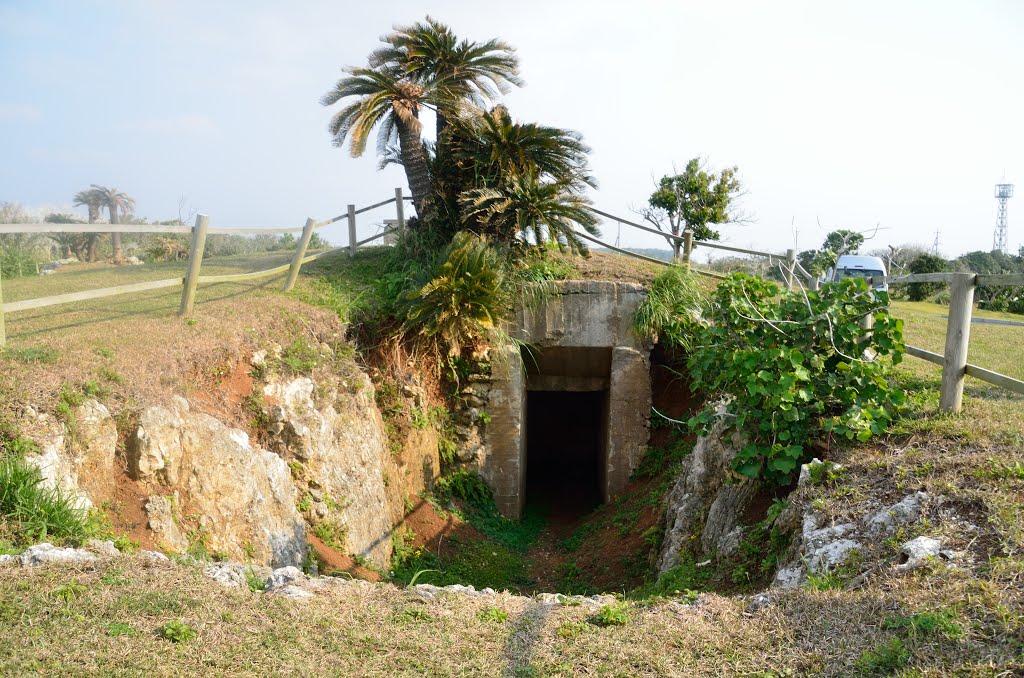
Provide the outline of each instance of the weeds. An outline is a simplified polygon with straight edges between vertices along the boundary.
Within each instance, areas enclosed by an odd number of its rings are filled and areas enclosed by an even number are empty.
[[[889,616],[884,619],[881,626],[884,629],[906,629],[911,637],[937,635],[953,640],[963,638],[965,633],[963,626],[958,622],[956,613],[948,608],[935,611],[922,612],[907,616]]]
[[[881,644],[871,649],[864,651],[858,659],[856,663],[857,668],[865,675],[874,676],[892,674],[909,663],[912,657],[911,653],[899,639],[893,638],[889,642]]]
[[[601,607],[590,619],[593,624],[604,627],[624,625],[628,623],[629,619],[628,609],[625,603],[616,603]]]
[[[48,539],[77,545],[91,536],[85,512],[76,507],[73,499],[56,490],[47,489],[42,485],[43,479],[39,470],[21,458],[7,457],[0,460],[0,513],[11,537],[17,544],[27,545]]]
[[[197,635],[197,631],[192,627],[181,621],[174,620],[167,623],[158,628],[158,635],[163,638],[175,643],[184,643],[193,640]]]
[[[503,623],[507,621],[509,616],[508,612],[494,607],[481,610],[477,613],[477,618],[481,621],[488,622]]]

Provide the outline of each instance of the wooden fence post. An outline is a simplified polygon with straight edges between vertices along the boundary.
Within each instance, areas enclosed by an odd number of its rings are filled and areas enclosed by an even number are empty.
[[[791,248],[786,250],[786,261],[787,259],[786,269],[784,273],[785,281],[789,289],[794,289],[795,285],[796,250]]]
[[[404,233],[405,229],[404,204],[403,192],[401,187],[397,187],[395,190],[396,210],[397,225],[400,233]]]
[[[684,263],[687,270],[690,270],[691,266],[691,259],[693,244],[693,233],[689,230],[684,230],[683,236],[684,238]]]
[[[2,270],[0,270],[0,348],[4,347],[6,343],[5,326],[3,307],[2,280]]]
[[[192,313],[196,291],[204,250],[209,220],[207,215],[199,214],[196,218],[196,222],[192,230],[192,242],[187,270],[184,280],[181,304],[179,308],[179,317]]]
[[[977,277],[975,273],[954,273],[952,277],[948,318],[939,406],[940,411],[957,414],[961,409],[967,361],[973,303]]]
[[[348,204],[348,224],[349,246],[350,256],[354,257],[357,249],[356,223],[355,204]]]
[[[312,218],[307,218],[299,241],[297,245],[285,283],[282,292],[289,292],[293,287],[296,281],[308,246],[314,230],[315,222]]]

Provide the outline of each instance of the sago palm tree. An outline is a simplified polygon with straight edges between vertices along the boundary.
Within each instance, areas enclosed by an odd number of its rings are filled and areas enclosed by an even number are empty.
[[[451,117],[457,114],[462,103],[467,101],[481,108],[496,101],[513,86],[524,85],[518,74],[518,58],[513,47],[498,39],[492,39],[482,43],[459,39],[447,25],[427,16],[424,21],[407,26],[395,26],[394,32],[380,38],[386,45],[370,55],[369,63],[372,68],[393,67],[400,69],[409,79],[422,84],[440,81],[444,83],[444,96],[437,106],[437,141],[441,144],[443,132]]]
[[[427,155],[421,139],[422,126],[419,117],[422,107],[435,105],[439,99],[440,82],[422,84],[412,81],[394,67],[345,69],[348,75],[338,80],[333,89],[322,97],[321,104],[329,106],[345,99],[355,98],[332,117],[328,127],[334,146],[342,147],[348,140],[352,157],[359,157],[364,153],[369,135],[377,128],[377,150],[383,154],[396,139],[417,214],[421,215],[431,189]]]
[[[110,224],[115,225],[120,223],[120,215],[128,215],[134,210],[135,200],[125,193],[115,188],[109,188],[96,185],[91,185],[103,196],[103,205],[108,209],[110,217]],[[115,232],[110,235],[112,239],[113,259],[115,264],[123,263],[123,253],[120,233]]]
[[[82,190],[75,194],[73,201],[74,206],[86,206],[88,213],[88,223],[92,224],[99,220],[102,207],[105,205],[103,192],[97,188],[93,188]],[[94,262],[96,258],[96,248],[100,235],[99,233],[87,233],[85,236],[85,243],[86,257],[89,262]]]
[[[550,241],[574,253],[587,254],[588,248],[575,230],[577,225],[591,235],[599,235],[596,218],[589,208],[589,200],[562,183],[541,180],[537,173],[531,171],[523,174],[512,174],[497,186],[468,190],[460,196],[463,223],[469,228],[491,234],[498,240],[509,242],[519,238],[525,241],[532,236],[538,246]]]
[[[498,105],[488,113],[460,116],[453,126],[450,149],[454,164],[460,172],[473,176],[478,184],[493,187],[512,174],[535,173],[539,179],[562,184],[571,191],[583,191],[587,186],[596,188],[598,182],[591,176],[588,160],[589,149],[578,132],[530,123],[514,122],[505,106]]]

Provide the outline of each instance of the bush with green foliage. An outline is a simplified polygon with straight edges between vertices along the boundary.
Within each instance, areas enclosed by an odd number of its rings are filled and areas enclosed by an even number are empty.
[[[904,349],[901,321],[889,316],[887,294],[870,290],[862,279],[847,279],[810,292],[781,291],[777,285],[737,273],[719,285],[708,314],[709,324],[702,327],[688,364],[693,381],[712,403],[688,421],[691,428],[706,434],[718,418],[716,402],[724,399],[726,430],[739,431],[747,441],[733,461],[734,470],[750,478],[762,477],[785,484],[808,457],[808,443],[829,433],[863,442],[884,430],[905,398],[901,391],[890,386],[887,376],[890,365],[900,362]],[[862,330],[861,320],[871,316],[875,325],[871,331]]]
[[[928,254],[921,254],[909,263],[909,270],[911,274],[921,274],[942,272],[948,270],[950,264],[944,259],[936,255]],[[909,283],[908,288],[908,296],[911,301],[923,301],[942,288],[943,283]]]
[[[706,303],[706,296],[694,274],[681,267],[674,266],[665,270],[654,279],[646,297],[637,308],[632,323],[637,334],[644,337],[656,337],[662,345],[678,347],[689,352],[693,347],[692,342]]]
[[[436,343],[438,349],[449,356],[458,355],[463,348],[485,340],[504,318],[510,314],[513,298],[507,282],[504,263],[498,251],[492,247],[486,238],[462,231],[452,241],[440,256],[429,281],[421,287],[407,292],[404,297],[405,301],[403,331]]]

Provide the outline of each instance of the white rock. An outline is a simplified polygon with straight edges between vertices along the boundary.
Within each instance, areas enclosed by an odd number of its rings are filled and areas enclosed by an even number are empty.
[[[773,583],[773,587],[783,589],[796,589],[801,586],[804,576],[804,571],[802,566],[797,565],[792,567],[782,568],[776,573]]]
[[[42,543],[30,547],[20,555],[19,559],[22,566],[28,567],[57,562],[68,563],[86,563],[98,560],[96,555],[84,549],[66,548],[56,547],[48,543]]]
[[[941,549],[941,540],[925,536],[920,536],[904,544],[901,549],[901,563],[896,568],[905,571],[916,569],[938,558],[946,558]]]
[[[104,541],[93,539],[86,541],[84,548],[102,557],[111,558],[120,555],[120,551],[116,547],[112,541]]]
[[[307,578],[299,569],[293,566],[287,566],[281,568],[275,569],[268,578],[266,582],[265,590],[269,592],[277,589],[286,587],[296,582],[304,582]]]
[[[19,557],[15,555],[0,555],[0,566],[9,565],[13,565],[19,563]]]
[[[885,508],[867,517],[865,522],[868,533],[873,535],[893,530],[898,525],[911,523],[916,521],[920,515],[922,506],[928,499],[928,494],[924,492],[919,492],[904,497],[900,502]]]
[[[236,563],[222,563],[206,566],[203,571],[204,575],[225,586],[234,587],[248,587],[248,581],[245,574],[244,567]]]
[[[313,596],[312,592],[306,589],[293,585],[288,585],[272,590],[274,594],[288,598],[300,600],[309,598]]]
[[[825,465],[827,469],[837,472],[843,469],[843,466],[829,461],[823,461],[814,457],[811,461],[802,465],[798,481],[798,487],[804,486],[810,482],[812,468],[819,466]]]
[[[159,552],[146,550],[141,550],[139,553],[140,557],[155,561],[167,561],[170,559],[164,554]]]
[[[759,593],[754,596],[747,608],[747,612],[757,612],[769,607],[775,606],[776,602],[775,598],[765,593]]]

